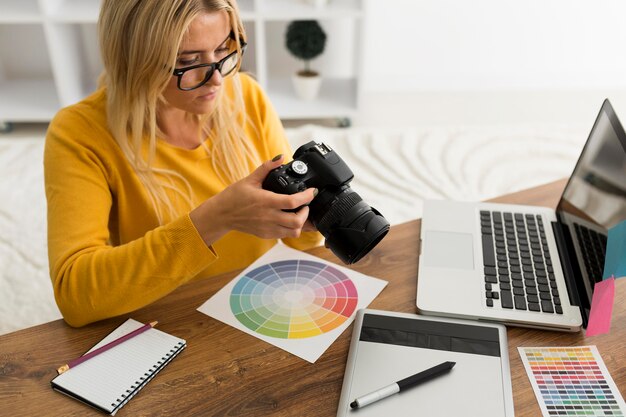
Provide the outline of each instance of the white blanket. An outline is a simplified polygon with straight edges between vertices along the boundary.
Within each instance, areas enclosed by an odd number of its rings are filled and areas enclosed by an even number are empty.
[[[286,130],[294,149],[310,140],[322,141],[333,147],[352,169],[356,176],[350,185],[369,205],[376,207],[393,225],[420,217],[424,198],[437,198],[468,200],[480,200],[523,189],[568,176],[572,169],[588,133],[590,126],[520,126],[398,129],[394,131],[368,128],[335,129],[309,125],[299,128]],[[55,303],[49,277],[46,244],[46,206],[43,185],[43,169],[42,164],[43,138],[0,138],[0,334],[61,318]]]

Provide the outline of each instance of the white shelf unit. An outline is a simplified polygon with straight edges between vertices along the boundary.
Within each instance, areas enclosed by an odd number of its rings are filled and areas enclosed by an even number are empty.
[[[257,45],[256,58],[257,78],[267,92],[282,119],[314,119],[329,118],[348,119],[358,113],[361,97],[362,78],[361,63],[365,0],[331,0],[323,7],[314,6],[313,1],[299,0],[256,0],[254,15],[254,22]],[[322,74],[322,85],[318,97],[311,101],[303,101],[296,96],[291,79],[292,74],[303,67],[303,63],[292,57],[286,49],[284,36],[288,24],[295,20],[318,20],[327,34],[326,47],[322,56],[312,61],[311,66]]]
[[[313,5],[313,0],[239,0],[240,11],[248,36],[249,44],[243,63],[244,70],[253,73],[269,95],[282,119],[351,118],[359,109],[361,83],[362,29],[364,18],[364,0],[329,0],[327,5],[321,7]],[[0,0],[0,122],[48,122],[60,108],[77,102],[95,89],[97,78],[102,68],[99,54],[96,25],[101,0]],[[284,34],[288,23],[294,20],[318,20],[328,35],[324,54],[311,63],[322,74],[323,80],[319,97],[312,101],[302,101],[296,97],[290,78],[303,64],[290,55],[285,47]]]

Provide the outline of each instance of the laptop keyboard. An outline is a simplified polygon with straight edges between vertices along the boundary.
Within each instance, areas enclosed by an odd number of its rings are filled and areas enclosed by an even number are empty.
[[[528,214],[482,210],[480,214],[485,280],[485,297],[487,307],[501,307],[507,309],[527,310],[555,314],[563,314],[561,303],[545,233],[544,225],[540,216]]]
[[[594,282],[598,282],[602,280],[604,264],[606,252],[607,236],[574,222],[574,227],[582,254],[586,270],[590,279]]]

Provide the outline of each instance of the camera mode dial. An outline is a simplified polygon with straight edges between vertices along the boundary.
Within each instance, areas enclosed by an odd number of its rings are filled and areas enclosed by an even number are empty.
[[[308,166],[304,162],[299,160],[295,160],[291,165],[291,171],[296,174],[301,176],[306,174],[308,171]]]

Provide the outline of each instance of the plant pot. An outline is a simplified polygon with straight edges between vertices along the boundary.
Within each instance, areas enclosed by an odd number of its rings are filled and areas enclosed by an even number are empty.
[[[300,99],[308,101],[313,100],[317,97],[321,84],[321,77],[318,73],[309,71],[309,72],[301,71],[293,76],[292,80],[296,94]]]
[[[312,5],[318,8],[320,8],[324,7],[328,4],[329,0],[304,0],[304,2]]]
[[[328,2],[328,0],[311,0],[313,3],[315,7],[320,8],[327,6]]]

